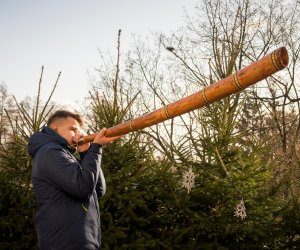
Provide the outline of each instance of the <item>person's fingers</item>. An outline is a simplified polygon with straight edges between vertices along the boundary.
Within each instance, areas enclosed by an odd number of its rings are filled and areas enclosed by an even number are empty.
[[[113,141],[121,138],[121,136],[116,136],[114,137],[110,137],[110,141],[111,139]]]
[[[102,128],[99,133],[100,136],[104,136],[106,132],[107,129],[106,128]]]

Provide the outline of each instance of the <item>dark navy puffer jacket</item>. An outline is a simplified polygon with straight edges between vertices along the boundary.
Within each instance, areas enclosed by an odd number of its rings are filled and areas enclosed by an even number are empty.
[[[65,249],[79,250],[90,249],[88,250],[100,249],[101,244],[100,219],[100,215],[98,203],[98,197],[104,195],[106,187],[105,180],[100,166],[101,162],[101,146],[97,144],[92,144],[88,151],[80,155],[80,161],[74,156],[75,150],[69,147],[65,139],[60,136],[53,130],[45,126],[42,131],[34,133],[29,141],[28,148],[29,153],[33,159],[32,166],[32,181],[35,194],[39,205],[39,209],[36,215],[36,229],[41,250],[56,250]]]

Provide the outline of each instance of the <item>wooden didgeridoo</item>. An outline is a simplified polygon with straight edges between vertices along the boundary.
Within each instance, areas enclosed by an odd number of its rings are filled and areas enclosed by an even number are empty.
[[[288,53],[285,47],[282,47],[275,50],[271,53],[252,63],[248,66],[225,78],[206,87],[198,92],[153,111],[118,125],[108,128],[105,135],[109,137],[122,135],[145,128],[194,110],[208,105],[232,94],[240,91],[260,81],[285,68],[288,64]],[[78,144],[82,144],[93,141],[96,135],[97,134],[93,134],[82,137]]]

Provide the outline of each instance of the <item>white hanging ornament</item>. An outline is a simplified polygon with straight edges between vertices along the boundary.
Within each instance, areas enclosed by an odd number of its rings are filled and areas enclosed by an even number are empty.
[[[183,174],[183,178],[182,187],[186,188],[188,192],[188,194],[195,185],[195,174],[193,172],[191,166],[188,171],[187,171]]]
[[[234,216],[238,217],[242,220],[246,218],[247,214],[246,215],[246,210],[243,199],[241,199],[241,200],[238,204],[235,211]]]

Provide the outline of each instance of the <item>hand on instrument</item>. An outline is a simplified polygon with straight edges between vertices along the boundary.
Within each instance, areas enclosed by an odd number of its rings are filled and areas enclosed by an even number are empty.
[[[96,136],[93,142],[94,143],[95,143],[99,144],[103,146],[111,143],[116,140],[121,138],[121,136],[107,137],[105,135],[107,128],[103,128]]]

